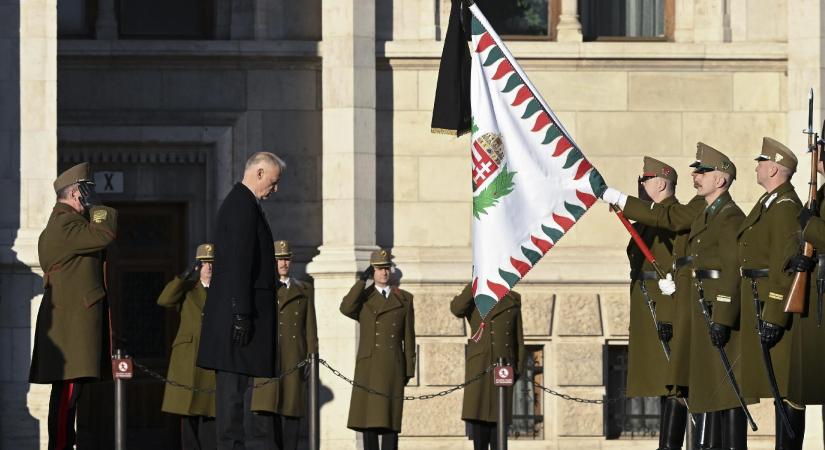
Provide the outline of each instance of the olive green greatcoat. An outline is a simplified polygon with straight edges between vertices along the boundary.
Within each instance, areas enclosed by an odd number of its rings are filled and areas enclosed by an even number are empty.
[[[341,302],[340,311],[346,316],[359,322],[360,336],[354,378],[355,382],[373,389],[378,392],[398,397],[403,395],[406,382],[415,375],[415,359],[416,345],[415,340],[413,294],[393,287],[387,299],[373,286],[367,287],[363,281],[357,281]],[[401,432],[403,400],[399,398],[389,399],[353,386],[347,427],[354,430],[377,429]]]
[[[38,248],[40,265],[44,271],[44,292],[37,319],[29,381],[33,383],[51,383],[63,380],[111,377],[109,322],[106,298],[103,250],[115,239],[117,228],[117,211],[106,206],[93,206],[90,211],[91,220],[64,203],[56,203],[47,224],[39,239]]]
[[[518,374],[523,373],[526,358],[522,326],[521,308],[521,297],[517,292],[511,291],[497,302],[484,320],[486,324],[478,342],[469,339],[467,343],[465,369],[465,380],[469,380],[485,370],[500,358],[504,358],[511,364]],[[490,422],[497,422],[498,396],[493,383],[493,373],[489,372],[479,380],[468,385],[464,390],[462,413],[462,419]],[[483,321],[474,303],[469,283],[459,295],[454,298],[450,305],[451,312],[456,316],[467,320],[473,336],[477,331]],[[507,388],[506,417],[510,420],[512,413],[512,388]]]
[[[676,290],[669,300],[665,299],[665,303],[672,302],[673,308],[657,309],[657,318],[661,321],[673,323],[673,336],[670,342],[671,358],[666,385],[672,394],[683,396],[687,394],[687,387],[689,383],[690,371],[691,318],[693,309],[697,307],[691,299],[693,288],[690,266],[681,267],[673,273]],[[662,202],[669,207],[656,206],[649,202],[629,197],[623,213],[629,218],[647,226],[665,229],[676,233],[673,241],[672,254],[674,260],[687,256],[687,244],[690,227],[693,221],[707,206],[703,197],[696,196],[684,206],[674,202]],[[671,272],[673,265],[660,264],[663,270]],[[658,291],[658,285],[649,291]]]
[[[694,259],[693,266],[697,269],[712,269],[721,271],[720,279],[703,281],[705,300],[711,304],[713,321],[732,327],[731,337],[725,349],[731,362],[738,362],[740,345],[739,328],[740,300],[740,278],[736,244],[737,231],[745,215],[731,198],[728,192],[724,192],[708,207],[693,218],[688,236],[687,255]],[[702,370],[691,370],[689,376],[689,395],[691,412],[703,412],[716,411],[738,407],[739,403],[733,390],[729,384],[717,350],[711,343],[705,320],[699,307],[698,281],[694,278],[691,282],[691,323],[690,366]],[[654,205],[650,214],[656,214],[663,228],[677,229],[682,227],[690,212],[688,207],[674,203],[670,205]],[[735,376],[739,374],[739,364],[734,364]]]
[[[278,349],[279,373],[292,369],[300,362],[306,359],[310,353],[318,353],[318,344],[313,285],[309,283],[292,279],[288,288],[281,284],[277,292],[279,327]],[[252,410],[269,412],[291,417],[304,417],[306,413],[306,386],[303,369],[298,369],[285,377],[276,379],[252,391]],[[256,378],[255,384],[261,383],[268,379]]]
[[[627,253],[630,265],[630,313],[628,359],[627,397],[645,397],[668,395],[669,374],[670,366],[658,337],[657,329],[640,284],[645,284],[649,299],[653,304],[659,321],[673,323],[675,311],[674,299],[661,293],[655,280],[641,280],[642,272],[656,272],[653,266],[647,259],[632,238],[627,246]],[[659,266],[665,270],[672,265],[673,256],[672,252],[675,233],[668,230],[637,223],[633,226],[650,249]],[[677,202],[675,198],[671,197],[661,203],[666,205]]]
[[[207,290],[199,280],[189,281],[176,277],[164,287],[157,300],[158,305],[176,308],[180,314],[180,324],[172,347],[167,375],[168,379],[187,386],[191,386],[201,390],[215,390],[215,371],[197,367],[196,362],[200,341],[203,309],[207,295]],[[215,417],[215,393],[197,392],[166,384],[161,411],[188,416],[200,416]]]
[[[786,261],[796,252],[799,235],[799,228],[797,217],[801,207],[801,203],[791,183],[784,183],[772,192],[763,194],[740,226],[738,232],[738,254],[740,267],[744,269],[769,269],[769,277],[756,279],[758,295],[762,305],[762,316],[764,320],[787,328],[784,336],[779,343],[770,350],[771,357],[780,393],[783,397],[787,395],[789,378],[790,352],[793,330],[791,326],[791,315],[784,312],[784,298],[794,278],[783,270]],[[744,397],[772,398],[769,381],[763,359],[759,336],[757,332],[753,290],[750,278],[743,276],[740,283],[741,306],[740,325],[741,351],[739,383]]]
[[[825,358],[822,353],[825,346],[825,324],[818,328],[816,316],[817,300],[816,277],[820,268],[818,264],[810,275],[810,288],[803,313],[794,315],[794,329],[791,346],[791,380],[787,398],[798,404],[825,404],[825,384],[823,380],[825,372]],[[819,217],[812,217],[803,232],[804,239],[814,245],[818,253],[825,252],[825,204],[825,185],[817,192],[817,203],[819,207]]]

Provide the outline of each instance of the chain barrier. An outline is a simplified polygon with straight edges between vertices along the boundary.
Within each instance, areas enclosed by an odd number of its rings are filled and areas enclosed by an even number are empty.
[[[203,389],[183,384],[167,378],[133,359],[133,365],[151,377],[171,386],[191,391],[192,393],[215,394],[215,389]],[[310,362],[308,358],[298,362],[294,367],[281,373],[279,377],[285,377],[304,367]],[[264,381],[253,385],[253,389],[257,389],[274,382],[277,378],[270,378]]]
[[[452,387],[446,390],[434,393],[415,396],[392,395],[379,392],[369,387],[362,385],[347,377],[324,360],[319,358],[319,363],[331,371],[336,376],[344,380],[351,385],[372,394],[384,397],[390,399],[413,400],[426,400],[445,396],[464,388],[468,385],[474,383],[486,374],[490,372],[496,365],[492,364],[483,371],[472,378],[458,385]]]
[[[414,396],[402,395],[393,395],[380,392],[372,388],[358,383],[330,365],[326,360],[319,358],[317,362],[330,370],[332,374],[345,381],[352,386],[363,390],[368,393],[390,399],[410,401],[419,400],[426,400],[446,396],[464,388],[480,379],[494,369],[496,365],[492,364],[480,373],[460,384],[438,392]],[[565,400],[585,404],[605,404],[625,400],[624,396],[607,399],[589,399],[573,396],[559,392],[526,378],[526,382],[547,393]],[[171,386],[188,390],[194,393],[215,394],[215,389],[203,389],[183,384],[167,378],[133,359],[134,366],[151,377]],[[298,362],[295,366],[280,374],[280,377],[285,377],[308,365],[310,361],[308,358]],[[253,389],[257,389],[274,382],[276,378],[270,378],[262,382],[253,385]]]

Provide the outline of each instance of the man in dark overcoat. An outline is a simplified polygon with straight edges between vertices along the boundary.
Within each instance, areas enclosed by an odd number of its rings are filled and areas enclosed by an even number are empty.
[[[398,448],[398,434],[401,430],[404,388],[415,374],[415,339],[413,294],[389,285],[390,271],[392,265],[390,251],[383,249],[372,253],[370,266],[342,300],[340,311],[346,316],[359,322],[360,337],[354,379],[355,383],[371,388],[382,395],[376,394],[354,387],[352,393],[347,426],[352,430],[363,432],[363,450],[378,450],[378,435],[382,435],[381,450],[394,450]],[[367,286],[366,281],[372,276],[375,284]]]
[[[183,450],[210,450],[215,448],[215,400],[214,395],[215,377],[214,371],[196,367],[196,361],[200,340],[203,310],[211,280],[214,257],[214,244],[205,243],[198,246],[196,250],[196,263],[182,274],[177,276],[166,285],[156,301],[160,306],[175,308],[180,314],[180,324],[172,345],[167,378],[186,387],[166,383],[161,411],[181,416],[181,446]],[[198,391],[186,388],[193,387]]]
[[[48,416],[49,450],[74,449],[76,434],[74,427],[77,401],[83,382],[109,377],[111,350],[109,318],[104,279],[104,251],[115,239],[117,227],[117,213],[115,209],[94,204],[94,189],[88,163],[82,163],[71,168],[59,175],[53,185],[58,200],[38,241],[39,262],[44,272],[44,295],[38,312],[29,382],[52,385]]]
[[[285,166],[282,160],[272,153],[258,151],[247,160],[242,181],[234,186],[219,208],[214,236],[215,260],[210,290],[206,301],[197,363],[199,367],[216,370],[216,421],[218,449],[269,449],[274,444],[272,416],[252,414],[251,400],[254,377],[275,377],[277,370],[275,354],[277,334],[276,305],[274,301],[276,290],[275,265],[272,234],[260,202],[278,190],[278,183]]]

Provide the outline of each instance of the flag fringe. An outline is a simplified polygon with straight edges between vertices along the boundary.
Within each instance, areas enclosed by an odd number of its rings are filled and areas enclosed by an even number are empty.
[[[431,133],[436,134],[450,135],[451,136],[460,137],[470,132],[470,130],[466,130],[460,131],[450,129],[438,128],[431,128]]]
[[[479,342],[482,336],[482,334],[486,324],[487,323],[483,322],[480,325],[479,329],[474,333],[470,339],[477,343]]]

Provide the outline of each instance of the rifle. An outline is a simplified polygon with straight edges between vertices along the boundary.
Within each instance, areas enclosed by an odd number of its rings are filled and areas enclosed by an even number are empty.
[[[811,171],[809,185],[808,201],[805,206],[810,210],[812,215],[816,214],[815,208],[817,189],[817,180],[818,174],[817,169],[819,157],[817,135],[813,130],[813,91],[812,87],[809,94],[808,123],[808,128],[802,132],[808,135],[808,151],[811,155]],[[805,308],[805,301],[808,289],[809,276],[809,272],[796,272],[787,295],[787,302],[784,309],[785,313],[802,313]],[[814,248],[812,244],[806,241],[800,231],[800,241],[801,253],[808,258],[812,257],[814,252]]]

